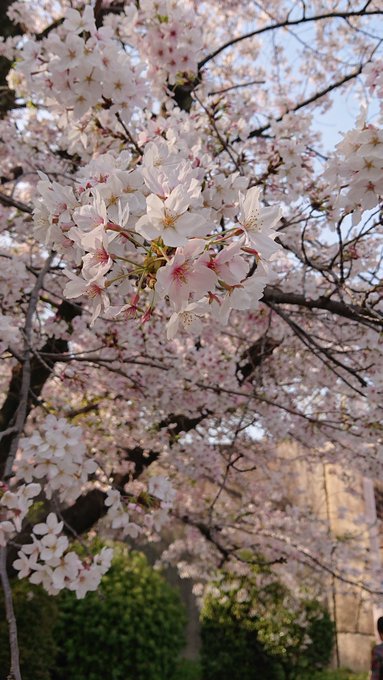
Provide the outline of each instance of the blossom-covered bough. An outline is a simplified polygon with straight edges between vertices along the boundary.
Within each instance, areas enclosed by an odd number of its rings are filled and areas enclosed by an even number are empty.
[[[0,50],[1,278],[0,316],[3,401],[0,410],[0,467],[2,480],[0,508],[1,579],[7,596],[14,678],[20,678],[7,568],[55,593],[67,586],[81,597],[97,587],[112,558],[110,547],[81,560],[71,544],[97,529],[103,535],[155,541],[165,523],[183,524],[183,532],[164,554],[185,574],[208,580],[219,565],[246,573],[249,564],[283,564],[285,578],[294,580],[298,563],[313,585],[322,572],[369,593],[382,593],[383,586],[371,563],[361,574],[354,569],[360,545],[351,538],[336,543],[310,505],[285,495],[298,465],[279,451],[281,441],[298,443],[297,454],[307,465],[330,462],[340,466],[352,491],[354,473],[379,478],[382,465],[381,413],[382,377],[382,217],[383,169],[381,19],[380,2],[332,1],[241,3],[224,0],[201,3],[164,0],[9,2]],[[333,149],[322,133],[330,112],[347,94],[354,103],[355,120]]]

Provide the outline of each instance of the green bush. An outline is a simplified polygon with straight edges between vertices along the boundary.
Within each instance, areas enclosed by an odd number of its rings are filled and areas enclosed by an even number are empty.
[[[199,661],[186,659],[182,659],[178,664],[174,678],[174,680],[202,680],[201,667]]]
[[[284,676],[282,667],[278,662],[267,655],[258,640],[256,629],[251,630],[241,625],[241,621],[229,620],[221,621],[204,618],[201,631],[202,645],[201,653],[202,673],[203,680],[262,680],[266,678],[273,678],[273,680],[283,680]]]
[[[77,600],[73,593],[65,591],[58,598],[59,616],[55,631],[55,639],[59,648],[52,680],[143,680],[172,680],[176,671],[179,653],[184,643],[184,632],[185,614],[178,595],[148,564],[144,556],[138,553],[128,553],[124,549],[120,549],[109,572],[103,578],[99,590],[86,596],[83,600]]]
[[[311,671],[310,680],[316,670],[326,667],[330,661],[334,638],[334,626],[325,608],[316,601],[293,597],[286,587],[267,574],[267,581],[255,570],[246,578],[225,574],[213,586],[205,599],[201,617],[202,625],[202,651],[201,655],[204,680],[261,680],[268,678],[275,680],[290,680],[306,669]]]
[[[42,588],[32,585],[26,580],[14,581],[12,588],[14,607],[17,622],[20,657],[21,672],[23,680],[51,680],[49,671],[54,664],[57,647],[53,634],[53,627],[58,614],[57,601],[45,592]],[[3,593],[0,587],[0,680],[6,680],[10,666],[8,628],[5,611]]]

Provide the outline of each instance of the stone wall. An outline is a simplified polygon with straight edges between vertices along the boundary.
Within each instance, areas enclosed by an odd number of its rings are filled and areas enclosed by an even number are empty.
[[[351,536],[356,536],[361,554],[353,566],[363,570],[367,562],[379,569],[381,565],[380,558],[380,543],[376,525],[376,510],[373,483],[359,475],[354,474],[351,494],[342,467],[324,463],[310,464],[304,462],[299,454],[299,447],[285,443],[281,448],[281,453],[296,465],[297,477],[297,484],[307,492],[301,495],[303,505],[309,503],[317,517],[326,521],[330,535],[346,540]],[[365,672],[370,669],[371,647],[376,642],[375,633],[375,620],[383,611],[377,608],[370,595],[360,588],[347,585],[330,576],[323,577],[323,585],[326,590],[329,609],[336,624],[337,633],[333,662],[333,667],[346,667],[352,670]],[[299,498],[295,497],[294,501],[299,503]],[[347,512],[341,512],[345,508]],[[293,488],[290,493],[294,494]]]

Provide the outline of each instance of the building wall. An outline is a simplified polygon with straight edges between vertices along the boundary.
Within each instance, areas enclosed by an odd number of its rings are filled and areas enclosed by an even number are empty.
[[[323,463],[313,464],[305,463],[296,446],[286,443],[281,447],[282,455],[296,462],[297,482],[306,492],[301,496],[303,504],[309,504],[317,517],[327,522],[329,535],[347,540],[347,536],[356,536],[360,550],[360,557],[351,566],[360,569],[373,565],[378,572],[381,568],[380,541],[377,527],[376,506],[373,482],[357,475],[353,475],[353,487],[350,493],[341,467]],[[371,648],[376,641],[375,634],[375,623],[378,616],[383,614],[383,597],[381,610],[376,604],[371,595],[359,587],[346,584],[329,575],[323,582],[326,589],[328,605],[336,626],[337,634],[333,662],[333,667],[346,667],[352,670],[366,672],[370,669]],[[383,517],[383,486],[382,484],[381,505]],[[348,512],[342,513],[344,507]],[[358,575],[353,580],[358,580]]]

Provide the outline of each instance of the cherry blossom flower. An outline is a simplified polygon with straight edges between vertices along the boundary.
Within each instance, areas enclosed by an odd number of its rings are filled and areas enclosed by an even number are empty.
[[[33,528],[34,533],[42,536],[49,535],[57,535],[62,531],[63,527],[63,521],[59,521],[54,513],[49,513],[46,522],[36,524]]]
[[[262,258],[269,259],[273,254],[279,250],[280,246],[273,242],[277,234],[273,229],[280,220],[282,213],[280,207],[268,207],[262,208],[259,201],[260,189],[255,186],[247,191],[246,195],[239,193],[240,213],[238,219],[245,233],[247,244],[256,249]]]
[[[199,261],[205,263],[207,267],[216,274],[217,278],[222,280],[230,286],[239,284],[245,277],[249,269],[249,265],[244,259],[241,253],[242,245],[241,241],[235,241],[219,252],[212,254],[206,251]]]
[[[40,432],[35,432],[29,437],[23,438],[20,443],[20,451],[15,464],[15,478],[31,481],[35,478],[44,480],[45,493],[49,500],[55,491],[63,498],[70,498],[74,500],[82,493],[82,485],[97,468],[95,461],[86,458],[86,451],[83,440],[83,433],[80,427],[71,425],[66,419],[48,415],[42,424]]]
[[[147,199],[147,215],[141,217],[136,224],[136,231],[141,234],[148,240],[154,240],[161,237],[165,245],[176,247],[186,245],[188,238],[195,236],[203,236],[208,232],[209,228],[208,222],[203,215],[193,212],[187,212],[190,204],[190,199],[183,186],[179,185],[170,194],[163,202],[158,196],[151,194]]]
[[[157,498],[162,501],[163,507],[171,507],[175,498],[176,493],[169,479],[161,475],[157,475],[149,479],[148,486],[148,492]]]
[[[0,500],[0,508],[6,508],[5,515],[6,513],[5,521],[12,521],[14,526],[17,531],[21,531],[22,523],[27,513],[33,502],[32,499],[40,493],[41,489],[40,484],[32,483],[28,484],[23,484],[14,491],[9,489],[4,492]],[[4,524],[3,530],[8,532],[10,528],[8,524]]]
[[[105,289],[106,281],[104,277],[99,274],[87,280],[85,280],[68,271],[67,275],[71,280],[66,285],[64,292],[67,298],[71,299],[85,295],[91,303],[93,310],[91,320],[91,326],[104,308],[106,312],[110,306],[110,301]]]
[[[91,6],[85,6],[83,13],[80,13],[78,10],[69,8],[66,12],[65,20],[63,25],[65,29],[69,33],[79,34],[83,32],[93,32],[95,28],[94,14]]]
[[[167,325],[167,338],[170,340],[176,336],[180,328],[196,335],[202,331],[202,319],[208,311],[207,305],[200,301],[196,303],[190,303],[179,311],[172,314]]]
[[[56,558],[60,558],[68,547],[69,543],[67,537],[63,536],[58,536],[53,533],[48,533],[43,536],[41,540],[40,559],[48,563],[49,563]],[[34,526],[34,531],[36,528]]]
[[[27,577],[30,573],[38,568],[38,561],[40,550],[40,545],[34,537],[33,542],[29,544],[23,545],[21,551],[18,551],[18,558],[13,563],[13,567],[19,572],[18,577],[19,579]]]
[[[193,239],[183,248],[178,248],[172,260],[159,270],[157,276],[157,283],[156,290],[168,296],[174,307],[179,310],[188,303],[190,294],[193,293],[199,297],[215,287],[217,278],[213,271],[204,265],[204,262],[199,260],[198,255],[201,253],[205,243],[199,239]]]
[[[9,539],[14,535],[16,530],[14,523],[8,520],[3,520],[5,521],[0,521],[0,547],[5,547]]]
[[[82,566],[80,558],[73,552],[68,552],[57,560],[58,564],[54,564],[52,575],[52,581],[55,588],[61,590],[67,586],[71,582],[75,581]]]
[[[0,314],[0,354],[4,351],[10,342],[18,341],[19,336],[19,330],[17,326],[13,317],[6,315]]]

